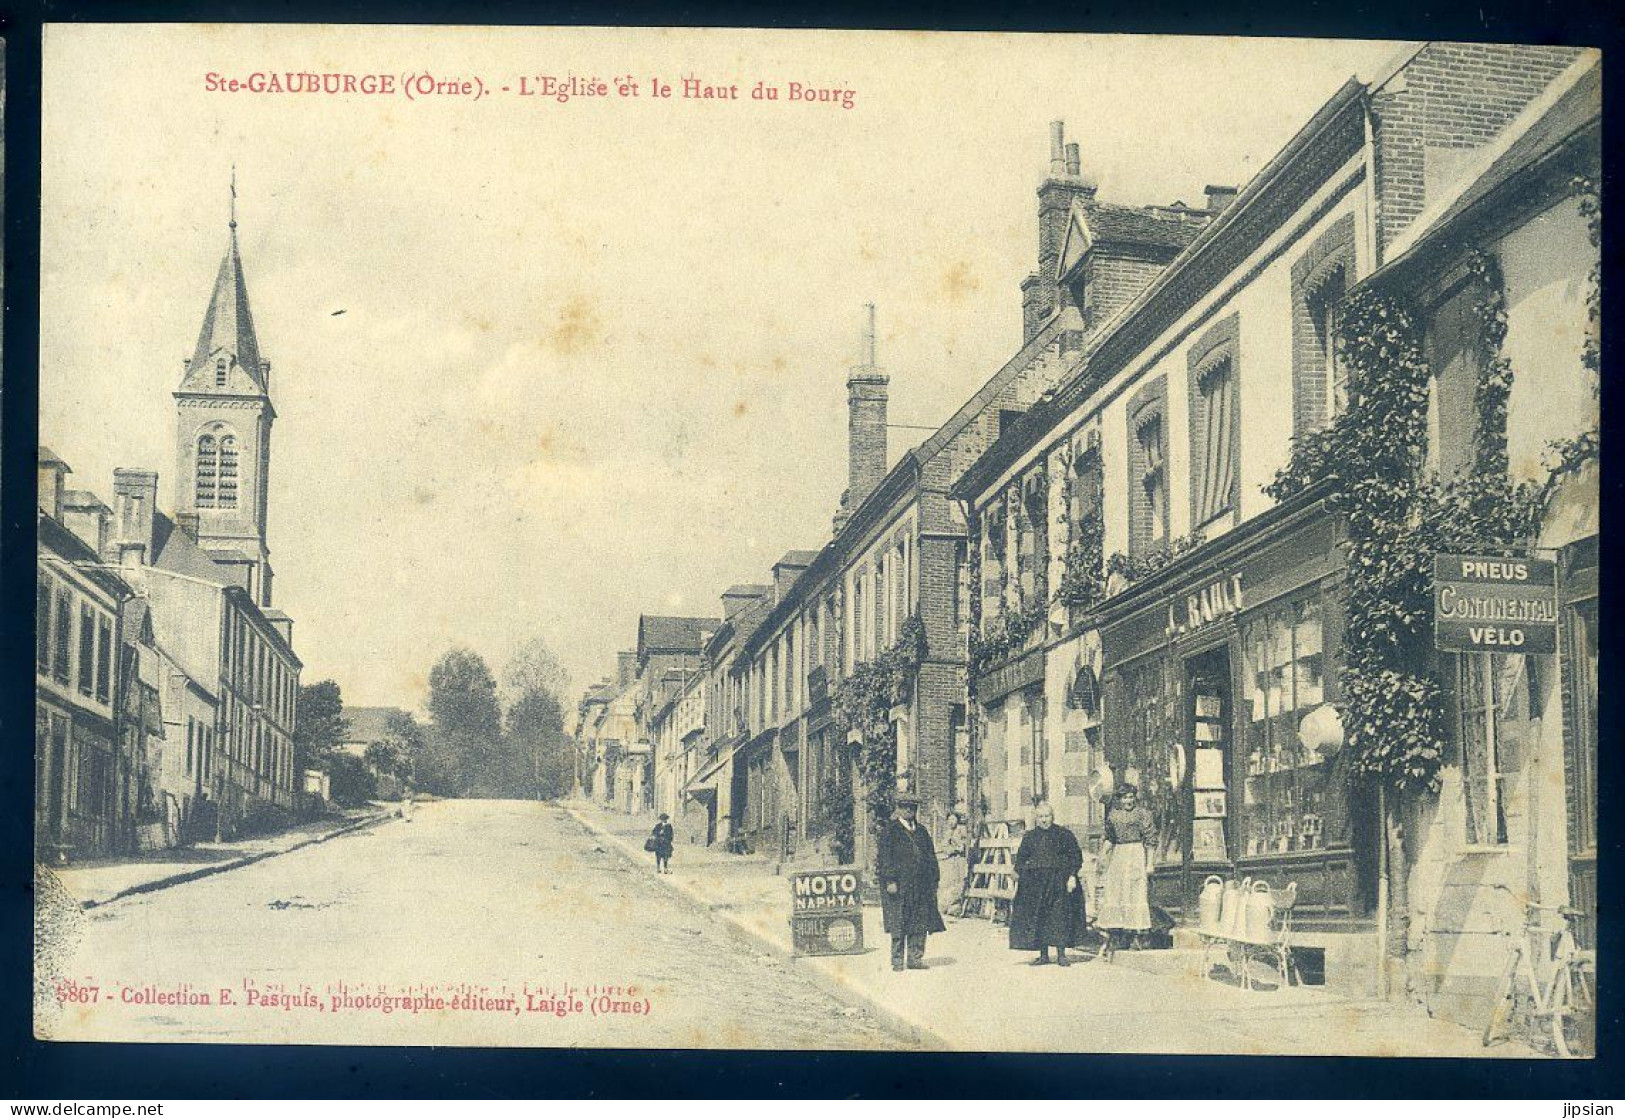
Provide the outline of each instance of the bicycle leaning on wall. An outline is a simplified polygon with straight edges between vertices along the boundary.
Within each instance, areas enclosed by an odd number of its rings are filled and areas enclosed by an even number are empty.
[[[1579,949],[1573,933],[1573,920],[1582,915],[1578,910],[1564,906],[1530,904],[1524,929],[1511,945],[1481,1042],[1486,1046],[1506,1037],[1522,982],[1532,1008],[1532,1019],[1547,1022],[1557,1055],[1562,1058],[1589,1058],[1595,1054],[1595,951]],[[1555,932],[1538,919],[1541,912],[1559,912],[1563,918],[1562,927]]]

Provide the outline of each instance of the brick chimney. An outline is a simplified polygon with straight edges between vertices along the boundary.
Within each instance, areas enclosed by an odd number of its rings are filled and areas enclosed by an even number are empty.
[[[201,521],[199,512],[194,511],[177,511],[174,518],[177,528],[190,540],[194,543],[199,542]]]
[[[69,490],[64,493],[61,520],[68,529],[99,556],[106,555],[107,549],[111,509],[92,492],[84,490]]]
[[[807,558],[795,552],[791,552],[782,557],[772,568],[774,583],[774,602],[783,601],[796,581],[810,564]]]
[[[156,471],[123,468],[114,470],[115,519],[108,557],[123,566],[140,566],[152,563],[155,559],[154,521],[158,478]]]
[[[1065,142],[1064,122],[1057,120],[1050,124],[1050,163],[1048,176],[1037,192],[1039,237],[1037,269],[1022,282],[1024,341],[1030,341],[1053,313],[1071,302],[1071,295],[1059,285],[1057,275],[1060,254],[1065,237],[1071,208],[1075,200],[1093,201],[1098,187],[1082,177],[1079,144]]]
[[[1210,184],[1203,189],[1207,199],[1207,209],[1212,213],[1217,215],[1227,208],[1235,199],[1238,192],[1236,187],[1215,185]]]
[[[617,653],[617,672],[616,681],[619,686],[625,686],[634,682],[637,676],[637,651],[623,651]]]
[[[842,515],[837,518],[841,525],[885,476],[887,464],[887,430],[888,378],[876,364],[875,305],[867,304],[863,345],[863,363],[852,368],[847,379],[849,415],[849,485],[842,502]]]
[[[62,517],[66,475],[71,472],[67,464],[44,446],[38,448],[38,509],[50,517],[59,521]]]
[[[721,596],[725,618],[732,618],[744,607],[770,593],[771,588],[760,584],[740,584],[730,587]]]

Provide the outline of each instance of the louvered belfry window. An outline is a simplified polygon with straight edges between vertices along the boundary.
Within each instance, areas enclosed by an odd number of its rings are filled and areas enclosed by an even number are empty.
[[[217,442],[214,436],[206,434],[198,438],[195,474],[195,485],[196,505],[200,508],[216,508],[218,488],[219,462],[219,451]]]
[[[217,495],[217,505],[222,508],[237,508],[238,484],[238,450],[237,441],[234,436],[227,435],[221,438],[219,445],[219,462]]]

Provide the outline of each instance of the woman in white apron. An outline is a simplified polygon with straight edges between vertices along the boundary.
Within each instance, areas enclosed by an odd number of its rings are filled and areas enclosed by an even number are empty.
[[[1121,936],[1137,940],[1152,928],[1148,883],[1152,866],[1150,853],[1156,840],[1155,825],[1150,811],[1140,804],[1135,786],[1126,783],[1119,789],[1105,822],[1101,860],[1102,864],[1103,896],[1095,924],[1106,934],[1105,956],[1109,959]]]

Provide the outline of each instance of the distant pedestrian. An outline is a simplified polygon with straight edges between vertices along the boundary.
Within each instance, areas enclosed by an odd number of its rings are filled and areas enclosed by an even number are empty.
[[[657,873],[670,873],[670,860],[672,855],[674,842],[674,830],[667,813],[660,813],[652,832],[648,847],[654,854]]]
[[[412,789],[408,786],[402,789],[400,805],[400,813],[404,822],[412,822],[414,808],[414,797]]]
[[[948,812],[944,829],[944,840],[939,853],[940,879],[938,890],[939,909],[946,913],[963,915],[954,908],[961,902],[968,871],[968,834],[961,808]]]
[[[1101,859],[1104,892],[1097,924],[1107,935],[1105,954],[1109,958],[1120,937],[1127,937],[1137,946],[1152,926],[1148,881],[1152,869],[1151,854],[1156,838],[1154,821],[1150,811],[1140,804],[1135,786],[1127,783],[1119,789],[1105,822]]]
[[[911,794],[899,794],[893,818],[886,823],[878,839],[877,875],[882,888],[883,927],[890,934],[892,970],[925,969],[924,954],[927,935],[946,930],[936,902],[940,871],[932,839],[924,826],[917,822],[919,799]]]
[[[1080,877],[1083,859],[1077,839],[1069,829],[1055,826],[1053,809],[1045,802],[1035,808],[1035,827],[1024,835],[1013,860],[1017,878],[1009,927],[1010,949],[1039,951],[1031,965],[1047,965],[1051,946],[1056,950],[1056,963],[1063,967],[1071,965],[1065,948],[1081,946],[1084,937],[1085,907]]]

